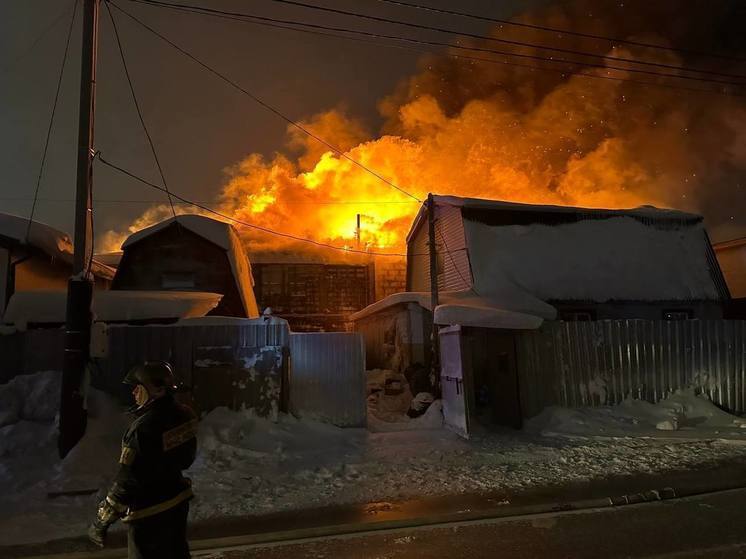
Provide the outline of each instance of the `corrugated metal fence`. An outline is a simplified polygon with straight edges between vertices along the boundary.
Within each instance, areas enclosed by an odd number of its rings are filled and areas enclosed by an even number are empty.
[[[660,321],[637,320],[613,320],[586,322],[547,322],[537,331],[517,334],[517,353],[522,410],[525,417],[532,417],[548,405],[577,406],[616,404],[629,395],[655,403],[680,387],[697,386],[723,409],[738,414],[746,412],[746,321],[714,320]]]
[[[209,323],[187,325],[157,325],[141,326],[111,325],[94,337],[92,385],[125,400],[131,390],[120,381],[131,367],[148,360],[169,360],[185,385],[190,388],[196,405],[204,412],[222,404],[233,408],[252,407],[262,416],[273,416],[279,410],[289,407],[295,414],[314,418],[341,426],[364,426],[366,422],[365,351],[360,333],[314,333],[290,334],[287,322]],[[30,330],[0,337],[0,384],[18,375],[53,369],[61,370],[64,345],[64,329]]]
[[[270,323],[262,323],[258,322],[249,324],[209,324],[154,326],[110,326],[106,329],[104,357],[95,359],[96,367],[93,384],[112,393],[122,392],[121,380],[125,373],[132,367],[144,361],[166,360],[171,362],[176,370],[182,375],[182,381],[189,385],[193,384],[193,369],[201,350],[211,348],[243,348],[288,347],[289,330],[286,322]]]
[[[16,375],[33,373],[41,371],[62,370],[64,350],[64,329],[38,329],[4,335],[0,335],[0,384],[7,382]]]
[[[363,339],[360,333],[293,333],[290,337],[290,410],[294,414],[332,423],[339,426],[361,427],[366,425],[365,355]]]

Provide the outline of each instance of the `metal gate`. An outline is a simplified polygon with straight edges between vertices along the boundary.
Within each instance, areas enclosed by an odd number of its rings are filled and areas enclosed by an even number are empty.
[[[460,326],[452,326],[439,329],[441,364],[441,371],[440,375],[442,396],[443,412],[445,426],[465,438],[469,438],[469,415],[467,391],[468,385],[467,376],[464,376],[462,331]]]

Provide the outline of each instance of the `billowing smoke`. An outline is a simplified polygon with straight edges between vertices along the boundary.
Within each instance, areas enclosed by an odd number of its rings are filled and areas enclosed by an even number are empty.
[[[649,204],[705,213],[711,227],[727,224],[746,209],[746,87],[724,86],[647,75],[479,54],[524,66],[491,63],[439,55],[424,55],[419,72],[402,83],[378,106],[385,121],[379,134],[373,134],[343,109],[330,110],[309,118],[303,125],[342,149],[352,157],[421,199],[429,192],[526,202],[601,207],[628,207]],[[219,209],[245,221],[339,246],[400,250],[418,203],[291,127],[286,154],[269,159],[253,153],[227,170],[227,178],[217,203]],[[740,25],[746,13],[740,2],[620,1],[578,0],[520,16],[519,21],[695,51],[727,53],[728,57],[720,58],[604,42],[585,38],[499,26],[492,30],[493,36],[667,64],[702,68],[725,73],[746,75],[746,64],[732,59],[746,51],[746,35]],[[277,246],[285,241],[244,228],[240,230],[253,250]],[[581,73],[668,86],[727,92],[723,95],[588,77]],[[149,211],[136,224],[137,228],[169,214],[162,208]],[[547,52],[525,48],[517,52],[546,56]],[[474,47],[501,48],[493,42],[473,43]],[[357,213],[362,215],[359,237],[355,238]],[[652,69],[673,74],[678,70]]]

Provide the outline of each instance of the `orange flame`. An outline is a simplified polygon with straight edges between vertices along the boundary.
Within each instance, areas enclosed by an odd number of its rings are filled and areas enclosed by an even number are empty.
[[[477,64],[441,57],[426,58],[421,72],[411,77],[380,104],[386,134],[374,137],[361,123],[338,109],[321,113],[301,124],[351,157],[421,200],[429,192],[522,202],[617,208],[648,204],[697,210],[710,186],[722,182],[721,170],[746,168],[746,109],[740,99],[683,93],[619,81],[549,73],[493,64]],[[253,153],[229,169],[217,206],[220,211],[241,220],[334,246],[400,253],[419,203],[290,126],[288,147],[296,156],[277,155],[270,160]],[[288,240],[239,227],[250,251],[284,248]],[[615,48],[614,56],[682,64],[677,54]],[[136,229],[168,216],[170,209],[153,207],[128,229]],[[588,11],[580,0],[564,14],[555,14],[561,24],[584,18]],[[106,242],[119,242],[124,235],[110,232]],[[605,69],[583,70],[607,78]],[[361,218],[360,231],[356,230],[358,214]],[[611,30],[615,21],[604,22]],[[665,43],[665,37],[650,40]]]

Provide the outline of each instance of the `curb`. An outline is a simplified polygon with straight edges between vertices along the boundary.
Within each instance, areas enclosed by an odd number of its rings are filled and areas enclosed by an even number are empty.
[[[669,487],[648,490],[637,493],[608,497],[554,503],[495,508],[476,511],[466,511],[392,520],[373,521],[362,523],[350,523],[213,538],[205,538],[189,541],[192,555],[198,556],[210,552],[226,551],[260,545],[293,543],[318,539],[370,534],[387,531],[395,531],[491,520],[507,520],[561,513],[569,513],[632,506],[642,506],[653,503],[742,490],[746,490],[746,484],[722,484],[717,487],[700,485],[679,490]],[[22,559],[124,559],[127,555],[127,548],[67,552],[39,555],[24,554],[22,549],[18,549],[16,554],[6,556],[0,546],[1,556]],[[81,544],[85,540],[75,540]]]

